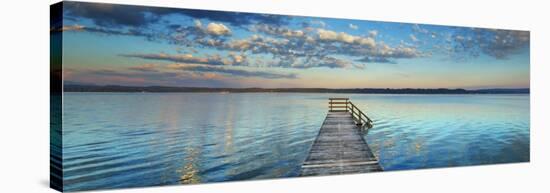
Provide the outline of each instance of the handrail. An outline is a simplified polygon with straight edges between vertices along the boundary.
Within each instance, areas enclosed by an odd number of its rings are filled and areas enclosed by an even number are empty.
[[[348,103],[350,104],[348,109],[351,111],[352,116],[355,120],[357,125],[360,126],[364,127],[365,126],[370,129],[371,128],[373,127],[373,121],[362,111],[350,101]]]
[[[373,127],[373,122],[368,116],[349,100],[349,98],[329,98],[329,112],[350,112],[356,124],[362,128],[366,127],[370,129],[371,128]]]
[[[347,112],[348,106],[348,102],[349,98],[329,98],[329,111],[332,112]],[[333,102],[334,101],[336,102]]]

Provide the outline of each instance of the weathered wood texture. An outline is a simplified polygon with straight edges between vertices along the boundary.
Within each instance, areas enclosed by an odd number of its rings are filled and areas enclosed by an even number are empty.
[[[382,171],[381,167],[362,136],[361,131],[357,126],[349,112],[328,112],[327,116],[320,130],[318,135],[311,148],[308,156],[306,160],[302,165],[300,173],[301,176],[313,176],[322,175],[343,174]]]

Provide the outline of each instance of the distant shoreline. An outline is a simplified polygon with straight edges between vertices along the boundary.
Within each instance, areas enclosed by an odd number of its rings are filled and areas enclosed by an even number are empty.
[[[109,92],[132,93],[146,92],[155,93],[185,93],[194,92],[217,93],[227,92],[228,93],[336,93],[359,94],[530,94],[530,88],[504,88],[482,89],[471,90],[461,89],[451,89],[443,88],[433,89],[411,88],[389,89],[391,88],[365,88],[343,89],[317,88],[220,88],[198,87],[180,87],[150,86],[142,87],[111,85],[102,86],[92,85],[64,85],[64,92]]]

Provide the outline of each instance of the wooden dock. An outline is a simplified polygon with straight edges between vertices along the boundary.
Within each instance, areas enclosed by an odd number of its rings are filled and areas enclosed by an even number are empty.
[[[310,176],[357,173],[374,172],[383,170],[379,164],[377,159],[373,154],[362,136],[365,129],[372,128],[372,121],[347,98],[329,98],[329,111],[311,148],[308,156],[301,168],[300,176]]]

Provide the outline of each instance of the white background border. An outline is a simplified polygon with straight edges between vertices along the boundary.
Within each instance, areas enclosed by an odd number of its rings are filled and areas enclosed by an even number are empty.
[[[324,177],[315,177],[208,184],[204,185],[172,186],[149,188],[116,190],[116,192],[191,192],[236,192],[240,193],[255,192],[269,193],[298,192],[365,192],[369,191],[388,192],[516,192],[527,192],[548,191],[549,169],[550,136],[547,128],[548,110],[550,97],[546,83],[550,82],[549,61],[550,49],[549,45],[550,27],[546,18],[550,18],[549,7],[544,1],[517,0],[513,1],[502,0],[498,1],[466,0],[443,1],[439,0],[380,0],[376,1],[346,0],[315,1],[297,0],[164,0],[160,2],[149,0],[105,0],[97,2],[108,2],[145,5],[283,14],[416,23],[531,30],[531,163],[404,171]],[[48,188],[49,166],[49,4],[56,2],[51,0],[24,1],[12,0],[3,2],[1,10],[1,72],[0,128],[2,132],[0,140],[0,192],[56,192]]]

